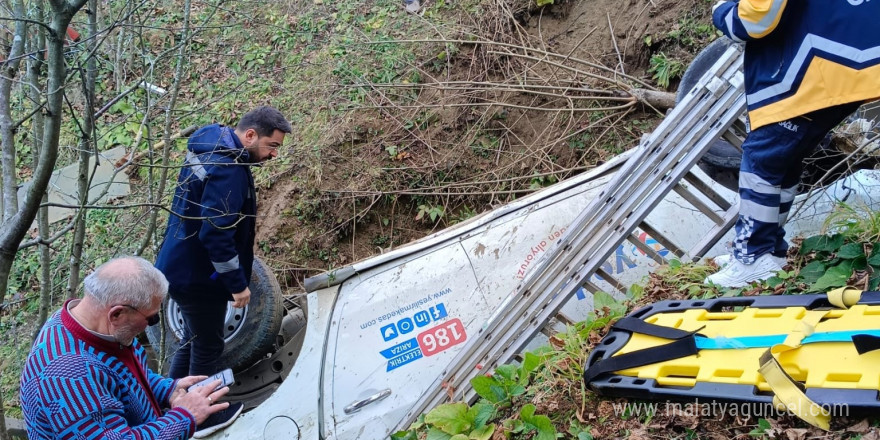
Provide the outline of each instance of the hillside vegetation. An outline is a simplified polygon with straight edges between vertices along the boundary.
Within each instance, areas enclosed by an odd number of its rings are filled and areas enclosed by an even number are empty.
[[[663,111],[641,104],[632,91],[672,88],[691,55],[716,35],[707,22],[707,1],[565,1],[497,0],[427,1],[419,15],[407,15],[398,0],[328,2],[317,0],[266,3],[149,1],[97,3],[94,30],[85,11],[75,14],[71,26],[81,34],[79,40],[67,42],[66,60],[70,72],[61,130],[59,167],[75,163],[82,155],[123,145],[129,155],[117,164],[132,180],[131,195],[79,211],[83,216],[66,219],[28,237],[33,243],[16,255],[0,320],[2,334],[0,391],[15,415],[19,370],[41,317],[57,308],[66,297],[79,295],[77,276],[117,254],[140,254],[151,259],[161,240],[166,213],[154,206],[166,206],[185,150],[184,128],[214,122],[232,124],[253,105],[272,104],[288,115],[295,129],[277,159],[256,170],[259,195],[258,252],[275,270],[288,293],[297,293],[304,277],[386,251],[588,169],[631,146],[656,123]],[[32,140],[35,104],[26,98],[28,87],[14,86],[13,116],[22,117],[13,180],[20,184],[33,177],[37,147]],[[99,115],[86,136],[83,113]],[[94,96],[88,100],[88,70],[94,67]],[[70,233],[82,218],[82,235]],[[44,232],[46,245],[33,246]]]

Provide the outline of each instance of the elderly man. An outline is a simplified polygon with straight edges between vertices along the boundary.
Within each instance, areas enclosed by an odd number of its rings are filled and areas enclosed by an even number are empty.
[[[158,322],[158,312],[169,287],[165,277],[147,261],[136,257],[124,257],[112,260],[100,266],[84,280],[85,296],[80,300],[70,300],[46,322],[38,336],[27,359],[21,379],[21,400],[29,439],[102,439],[106,438],[177,439],[199,438],[217,430],[221,424],[205,422],[229,412],[240,413],[242,404],[217,403],[218,399],[228,392],[228,388],[216,389],[220,381],[187,390],[206,376],[191,376],[176,380],[164,378],[147,368],[145,351],[135,337],[147,327]],[[220,416],[227,426],[234,417]]]

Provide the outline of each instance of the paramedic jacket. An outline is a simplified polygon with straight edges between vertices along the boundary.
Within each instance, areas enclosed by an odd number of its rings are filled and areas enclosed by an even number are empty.
[[[868,101],[880,97],[880,0],[742,0],[720,4],[713,13],[713,23],[729,38],[746,44],[744,65],[746,97],[752,129],[789,119],[817,110],[851,102]]]
[[[227,300],[232,300],[231,294],[241,292],[248,286],[252,271],[256,207],[254,184],[247,153],[232,128],[214,124],[201,128],[190,137],[185,164],[180,172],[164,241],[158,256],[155,266],[163,272],[169,281],[169,291],[188,295],[215,297],[220,294]]]

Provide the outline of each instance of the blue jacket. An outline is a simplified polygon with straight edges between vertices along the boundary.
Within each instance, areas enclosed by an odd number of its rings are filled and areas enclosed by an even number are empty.
[[[255,190],[247,153],[232,128],[214,124],[198,129],[188,140],[186,162],[180,172],[164,241],[155,264],[167,277],[172,291],[223,295],[225,299],[231,299],[231,293],[237,293],[248,287],[252,268],[256,209]]]
[[[817,110],[847,103],[872,100],[880,97],[880,33],[877,28],[880,17],[880,0],[741,0],[720,5],[713,13],[713,22],[725,35],[738,42],[745,42],[745,85],[750,121],[753,128],[785,120]]]

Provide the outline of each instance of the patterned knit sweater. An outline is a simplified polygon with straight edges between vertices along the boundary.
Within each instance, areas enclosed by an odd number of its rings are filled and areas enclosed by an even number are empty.
[[[195,420],[189,412],[182,408],[174,408],[162,414],[160,404],[167,406],[168,398],[174,387],[174,382],[151,371],[146,365],[145,351],[136,339],[129,347],[99,338],[80,325],[69,313],[67,304],[52,316],[43,327],[30,352],[21,379],[21,400],[29,439],[145,439],[166,440],[190,438],[195,429]]]

